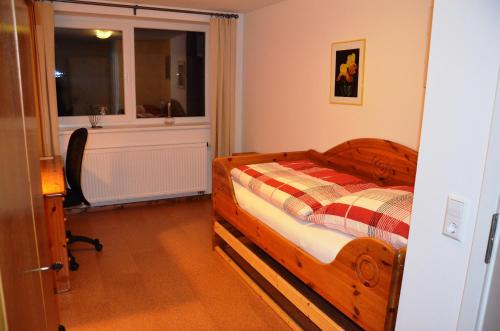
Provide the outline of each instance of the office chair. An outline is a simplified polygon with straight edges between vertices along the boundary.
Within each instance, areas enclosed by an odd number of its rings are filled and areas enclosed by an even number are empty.
[[[170,102],[170,106],[171,116],[174,117],[185,117],[186,115],[186,113],[183,107],[180,102],[174,99],[171,99]]]
[[[88,134],[87,129],[83,128],[79,128],[72,133],[68,145],[66,157],[65,168],[66,177],[69,188],[66,189],[66,196],[63,204],[64,208],[91,206],[82,192],[81,183],[81,171],[83,156]],[[69,248],[69,245],[75,242],[85,242],[94,246],[97,251],[101,251],[103,246],[98,239],[92,239],[88,237],[74,235],[68,230],[66,233],[68,247],[69,265],[70,269],[74,271],[78,269],[79,266]]]

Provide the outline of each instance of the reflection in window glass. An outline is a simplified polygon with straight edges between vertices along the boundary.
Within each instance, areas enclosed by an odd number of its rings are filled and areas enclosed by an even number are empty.
[[[82,116],[104,111],[108,114],[124,114],[123,62],[122,34],[120,31],[64,28],[55,28],[56,87],[58,112],[59,116]]]
[[[165,117],[170,113],[171,117],[205,116],[205,34],[201,32],[193,32],[169,30],[147,29],[136,28],[134,33],[135,43],[135,67],[137,118],[146,118]]]

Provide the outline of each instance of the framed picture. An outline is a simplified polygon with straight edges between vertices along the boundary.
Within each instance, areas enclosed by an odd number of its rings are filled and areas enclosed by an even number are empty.
[[[364,71],[365,45],[365,39],[351,41],[332,43],[331,48],[331,65],[330,88],[330,103],[339,104],[362,105],[363,101],[363,86],[364,80],[363,75]]]

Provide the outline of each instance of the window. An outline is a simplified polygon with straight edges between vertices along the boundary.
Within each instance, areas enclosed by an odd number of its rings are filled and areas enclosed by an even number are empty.
[[[204,116],[205,102],[205,33],[199,32],[134,28],[135,62],[136,110],[136,118],[150,118],[171,116],[176,117]]]
[[[90,29],[56,28],[55,33],[56,84],[58,116],[83,116],[102,112],[106,114],[124,114],[123,61],[123,48],[122,35],[121,31]]]
[[[204,23],[185,23],[153,20],[89,17],[60,14],[55,17],[56,88],[59,118],[59,122],[62,127],[88,125],[88,115],[105,113],[101,120],[101,125],[114,124],[146,124],[163,123],[170,112],[171,116],[176,118],[176,123],[207,122],[206,101],[206,49],[208,25]]]

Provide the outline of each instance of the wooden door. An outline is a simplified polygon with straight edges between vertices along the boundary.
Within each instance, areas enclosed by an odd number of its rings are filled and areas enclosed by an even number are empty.
[[[57,330],[58,324],[57,308],[52,283],[52,272],[28,272],[30,270],[51,264],[47,235],[44,217],[40,178],[37,121],[35,115],[34,102],[35,98],[32,45],[30,31],[28,5],[24,0],[0,1],[0,68],[0,229],[0,288],[0,305],[4,306],[5,316],[0,317],[0,329],[5,328],[12,330]]]

